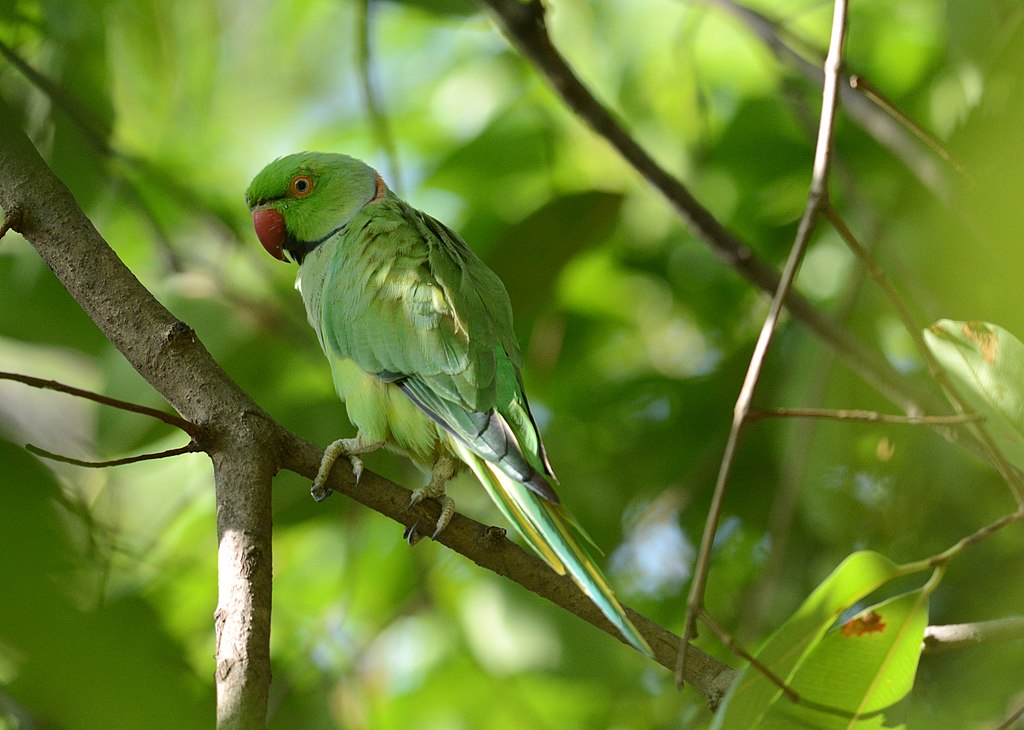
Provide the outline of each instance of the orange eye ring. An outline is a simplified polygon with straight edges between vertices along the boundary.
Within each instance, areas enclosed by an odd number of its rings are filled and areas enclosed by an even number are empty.
[[[312,177],[303,173],[292,178],[289,185],[289,192],[293,197],[300,198],[306,197],[312,192],[314,185]]]

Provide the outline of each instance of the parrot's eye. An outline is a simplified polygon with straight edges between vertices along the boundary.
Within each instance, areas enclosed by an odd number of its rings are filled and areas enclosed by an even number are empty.
[[[291,179],[289,187],[289,192],[295,197],[304,197],[310,194],[313,188],[313,181],[311,177],[307,175],[298,175]]]

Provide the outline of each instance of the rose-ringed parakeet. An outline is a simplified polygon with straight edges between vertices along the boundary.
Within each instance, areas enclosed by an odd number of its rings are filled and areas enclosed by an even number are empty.
[[[431,471],[430,484],[414,492],[413,504],[428,496],[439,499],[443,507],[434,536],[444,528],[455,509],[443,486],[467,464],[502,512],[532,548],[559,574],[567,573],[634,647],[651,655],[648,644],[626,616],[603,575],[572,533],[573,522],[551,486],[554,477],[520,378],[521,353],[513,331],[510,301],[501,281],[450,228],[399,199],[372,168],[349,156],[324,153],[299,153],[273,161],[254,178],[246,194],[258,238],[269,253],[281,260],[291,259],[300,265],[297,282],[312,326],[329,361],[336,390],[346,404],[350,420],[359,429],[355,438],[338,440],[326,449],[312,492],[320,500],[330,492],[323,485],[334,462],[343,455],[351,460],[357,479],[363,467],[358,456],[385,445]]]

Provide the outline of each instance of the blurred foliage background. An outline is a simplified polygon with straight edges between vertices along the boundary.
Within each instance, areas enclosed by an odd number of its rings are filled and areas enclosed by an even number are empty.
[[[26,130],[114,249],[149,289],[194,330],[231,376],[285,426],[322,444],[351,431],[293,284],[294,270],[266,257],[252,233],[242,195],[250,177],[275,156],[307,148],[346,152],[376,165],[402,196],[458,229],[507,283],[526,357],[526,380],[566,501],[601,547],[623,601],[678,632],[692,563],[740,382],[766,309],[765,299],[689,235],[660,196],[567,109],[475,4],[460,0],[357,3],[341,1],[0,0],[0,93],[21,112]],[[187,437],[132,414],[10,383],[0,387],[0,727],[198,727],[212,724],[216,540],[211,466],[202,454],[99,471],[40,461],[21,448],[27,442],[80,459],[108,459],[182,445]],[[696,692],[677,693],[671,675],[593,629],[429,541],[409,550],[396,524],[340,498],[316,506],[304,480],[283,472],[275,481],[272,727],[378,728],[699,728],[711,717]],[[851,8],[846,63],[946,144],[969,172],[961,175],[917,145],[883,143],[863,120],[839,110],[832,192],[837,205],[899,286],[922,326],[940,317],[991,320],[1023,335],[1022,254],[1024,7],[1012,0],[858,0]],[[674,0],[551,0],[548,19],[554,41],[585,81],[649,150],[760,255],[779,265],[788,251],[807,192],[821,91],[724,4]],[[1013,508],[997,475],[926,428],[771,420],[747,429],[733,477],[709,583],[709,610],[742,640],[755,645],[851,550],[871,547],[898,561],[926,557]],[[0,246],[0,367],[159,407],[160,399],[106,342],[24,241],[9,233]],[[925,657],[906,711],[911,727],[991,727],[1024,701],[1024,649],[1020,641]],[[820,228],[797,283],[800,291],[907,374],[926,379],[921,363],[887,303],[831,230]],[[796,324],[786,321],[770,354],[757,405],[894,409]],[[1024,602],[1024,538],[1019,527],[1000,532],[955,562],[931,606],[933,623],[977,621],[1019,613]],[[817,66],[827,40],[832,4],[809,0],[748,0],[746,6],[779,21],[774,33]],[[461,510],[487,522],[501,519],[469,481],[452,489]],[[367,466],[413,488],[425,478],[400,459],[375,453]],[[387,124],[373,121],[363,92],[366,67]],[[738,667],[730,653],[705,635],[699,645]]]

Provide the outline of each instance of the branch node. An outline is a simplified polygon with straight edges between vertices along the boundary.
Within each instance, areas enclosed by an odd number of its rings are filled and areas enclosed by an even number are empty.
[[[1,240],[8,230],[13,230],[21,232],[21,228],[24,218],[24,214],[22,209],[19,205],[15,205],[5,212],[2,223],[0,226],[0,238]]]
[[[169,343],[184,341],[192,345],[196,339],[196,335],[194,329],[181,320],[177,320],[169,326],[168,326],[164,334],[165,339]]]
[[[504,539],[508,532],[503,528],[499,526],[492,526],[487,527],[484,531],[483,535],[486,540],[492,542],[497,542]]]

